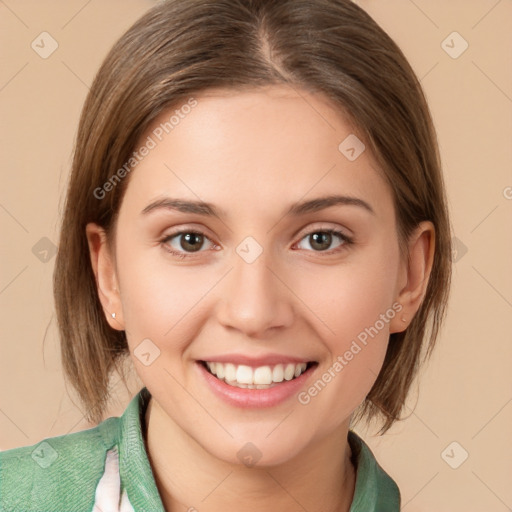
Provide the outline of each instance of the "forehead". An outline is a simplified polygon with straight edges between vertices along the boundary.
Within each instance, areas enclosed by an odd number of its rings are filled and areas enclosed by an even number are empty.
[[[297,90],[287,86],[268,86],[263,88],[241,91],[225,89],[212,89],[185,99],[160,115],[151,125],[139,142],[137,149],[145,145],[151,148],[135,167],[131,173],[125,201],[135,202],[143,209],[149,201],[165,196],[199,199],[217,204],[224,210],[231,209],[245,213],[250,204],[254,215],[256,210],[269,212],[273,205],[294,202],[309,195],[331,194],[336,193],[357,196],[389,208],[391,199],[390,192],[369,150],[365,149],[357,156],[364,146],[363,137],[326,96]],[[354,155],[346,150],[355,147],[357,159],[346,157]]]

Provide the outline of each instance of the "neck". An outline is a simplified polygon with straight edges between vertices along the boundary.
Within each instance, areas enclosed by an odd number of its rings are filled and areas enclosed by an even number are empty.
[[[348,431],[348,420],[336,431],[306,448],[296,457],[283,464],[261,468],[228,463],[213,456],[205,450],[168,417],[155,401],[151,398],[146,413],[146,449],[161,498],[167,512],[197,511],[204,512],[220,512],[238,505],[247,512],[264,510],[268,512],[286,510],[290,512],[316,512],[325,511],[348,512],[353,498],[355,483],[355,470],[350,460],[351,450],[347,439]]]

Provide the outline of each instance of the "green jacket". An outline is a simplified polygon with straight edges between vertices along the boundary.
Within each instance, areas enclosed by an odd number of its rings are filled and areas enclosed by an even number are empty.
[[[17,448],[0,452],[0,512],[135,512],[165,512],[154,478],[145,448],[141,427],[144,423],[145,412],[150,396],[149,391],[144,387],[131,401],[121,417],[110,417],[93,428],[65,435],[48,438],[34,445]],[[379,465],[370,449],[355,432],[349,431],[348,439],[357,462],[356,485],[350,512],[396,512],[400,510],[400,494],[397,485]]]

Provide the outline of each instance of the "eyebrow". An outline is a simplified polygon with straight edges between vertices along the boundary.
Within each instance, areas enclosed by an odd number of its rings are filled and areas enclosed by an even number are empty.
[[[142,210],[141,214],[145,215],[158,210],[164,210],[175,211],[219,218],[227,216],[225,211],[207,202],[166,197],[155,201],[151,203]],[[362,199],[351,196],[334,195],[321,197],[292,204],[284,216],[298,216],[316,212],[337,205],[344,205],[361,207],[375,216],[375,212],[371,205]]]

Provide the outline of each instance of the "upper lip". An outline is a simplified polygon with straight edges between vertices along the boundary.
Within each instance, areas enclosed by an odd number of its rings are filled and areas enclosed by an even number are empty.
[[[315,362],[313,359],[303,358],[278,354],[268,354],[263,356],[255,357],[239,354],[224,354],[220,355],[213,355],[202,358],[201,361],[210,362],[231,363],[237,365],[244,365],[252,367],[269,366],[280,364],[295,364]]]

